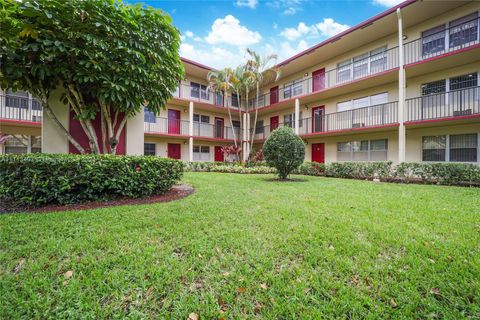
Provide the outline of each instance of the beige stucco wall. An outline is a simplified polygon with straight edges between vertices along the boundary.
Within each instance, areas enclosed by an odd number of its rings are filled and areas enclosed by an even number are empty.
[[[141,111],[134,116],[127,120],[126,127],[126,154],[131,155],[143,155],[144,149],[144,111],[142,107]]]
[[[68,139],[65,135],[44,112],[42,128],[42,153],[68,153],[69,147]],[[61,91],[56,89],[52,94],[49,102],[54,113],[58,119],[67,130],[69,130],[69,108],[60,101]]]

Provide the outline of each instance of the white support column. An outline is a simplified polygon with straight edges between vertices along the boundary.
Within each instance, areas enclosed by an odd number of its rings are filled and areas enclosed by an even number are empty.
[[[243,157],[243,161],[246,161],[247,149],[248,142],[247,135],[247,113],[244,113],[243,116],[243,129],[242,127],[243,133],[243,140],[242,147],[243,153],[242,151]]]
[[[193,102],[190,102],[189,105],[189,161],[192,162],[193,160],[193,120],[194,106]]]
[[[398,135],[398,163],[405,162],[406,144],[406,132],[404,124],[405,106],[405,80],[404,57],[403,34],[403,29],[402,16],[400,8],[397,9],[398,27],[399,68],[399,77],[398,81],[399,85],[398,102],[398,120],[399,124]]]
[[[300,118],[299,120],[300,114],[300,102],[298,98],[296,99],[295,100],[295,123],[294,121],[295,132],[298,136],[299,133],[299,126]]]

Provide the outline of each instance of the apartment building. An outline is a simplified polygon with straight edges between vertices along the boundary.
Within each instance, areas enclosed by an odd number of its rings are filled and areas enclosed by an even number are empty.
[[[254,137],[254,148],[259,149],[272,131],[280,126],[291,126],[307,145],[306,161],[328,162],[341,161],[433,161],[480,162],[480,90],[478,85],[480,70],[480,1],[429,1],[409,0],[278,64],[282,75],[279,81],[263,86],[259,101],[248,100],[249,110],[246,114],[238,111],[239,97],[229,95],[224,103],[222,96],[208,90],[206,76],[211,68],[184,58],[186,76],[160,116],[145,111],[127,130],[125,153],[142,153],[193,161],[224,161],[221,147],[234,144],[235,138],[244,141]],[[6,138],[2,146],[3,152],[58,152],[51,145],[59,146],[69,142],[53,140],[53,132],[35,100],[27,94],[6,92],[0,97],[0,131]],[[255,106],[258,110],[258,120],[253,130]],[[233,120],[230,124],[228,109],[233,113]],[[240,129],[240,119],[245,125]]]

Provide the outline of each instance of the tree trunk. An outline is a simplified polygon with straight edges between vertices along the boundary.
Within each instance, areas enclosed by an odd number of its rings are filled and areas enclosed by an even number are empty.
[[[60,122],[53,112],[48,104],[49,103],[42,103],[43,107],[43,109],[57,127],[59,129],[64,133],[68,140],[81,154],[86,154],[85,150],[66,129]]]
[[[255,110],[255,117],[253,127],[253,131],[251,132],[255,132],[256,128],[257,121],[258,115],[258,108],[259,90],[259,84],[257,81],[256,88],[257,91],[256,94]],[[252,136],[249,150],[249,154],[250,156],[252,149],[253,151],[254,135],[254,134],[252,134]]]
[[[237,141],[235,131],[233,125],[232,117],[230,108],[226,102],[226,94],[224,94],[223,97],[224,102],[224,106],[226,106],[228,112],[229,118],[230,123],[234,140],[234,144],[236,148],[237,146]],[[237,97],[238,99],[238,96]]]

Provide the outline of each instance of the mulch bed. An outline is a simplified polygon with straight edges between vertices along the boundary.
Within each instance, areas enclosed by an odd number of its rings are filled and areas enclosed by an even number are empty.
[[[77,204],[65,205],[49,205],[37,208],[32,208],[16,206],[13,204],[4,203],[0,202],[0,214],[4,213],[27,212],[34,212],[38,213],[63,211],[82,210],[88,210],[107,207],[130,205],[135,205],[156,203],[169,202],[184,198],[194,193],[195,189],[191,185],[182,184],[173,186],[168,192],[162,195],[156,195],[146,198],[142,198],[132,199],[132,198],[103,201],[97,201]]]

